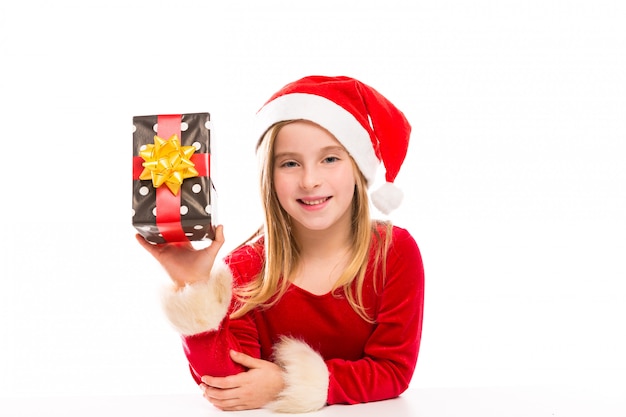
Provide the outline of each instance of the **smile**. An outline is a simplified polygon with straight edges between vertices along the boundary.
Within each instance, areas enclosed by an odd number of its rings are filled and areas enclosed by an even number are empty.
[[[327,197],[323,198],[314,200],[305,200],[299,199],[298,201],[303,204],[310,206],[313,206],[321,204],[329,200],[330,198],[331,197]]]

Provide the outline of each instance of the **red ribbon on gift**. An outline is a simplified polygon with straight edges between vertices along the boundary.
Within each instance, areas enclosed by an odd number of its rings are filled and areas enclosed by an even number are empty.
[[[156,190],[156,205],[157,209],[156,218],[156,224],[163,238],[169,242],[189,241],[182,228],[180,213],[181,197],[181,193],[175,195],[166,187],[158,187]],[[181,127],[182,115],[179,114],[175,115],[161,115],[157,116],[157,135],[161,138],[171,138],[173,134],[181,138]],[[198,154],[194,153],[191,157],[199,176],[209,176],[210,166],[209,153]],[[139,156],[133,157],[133,180],[138,180],[143,168],[142,163],[145,161]]]

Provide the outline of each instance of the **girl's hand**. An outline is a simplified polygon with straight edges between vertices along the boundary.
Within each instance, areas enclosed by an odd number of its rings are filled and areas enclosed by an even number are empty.
[[[200,386],[203,392],[203,396],[217,408],[226,411],[246,410],[259,408],[276,399],[277,395],[284,389],[283,371],[279,366],[271,362],[255,358],[240,352],[231,351],[231,359],[249,369],[248,371],[225,377],[219,377],[203,376]]]
[[[223,226],[219,225],[216,229],[215,234],[215,238],[208,247],[198,250],[193,247],[190,242],[182,242],[158,244],[153,244],[145,240],[141,235],[137,234],[136,239],[163,267],[177,286],[183,287],[187,284],[208,280],[214,263],[219,250],[224,243]]]

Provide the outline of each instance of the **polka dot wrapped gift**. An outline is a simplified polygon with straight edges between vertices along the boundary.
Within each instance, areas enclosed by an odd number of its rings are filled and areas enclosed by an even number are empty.
[[[215,192],[210,175],[210,113],[189,113],[187,114],[139,116],[133,117],[133,181],[132,222],[137,231],[149,241],[155,243],[197,241],[214,238],[213,211]]]

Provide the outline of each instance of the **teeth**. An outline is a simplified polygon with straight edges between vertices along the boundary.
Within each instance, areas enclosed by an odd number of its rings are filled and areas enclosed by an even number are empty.
[[[309,201],[301,200],[302,202],[303,203],[307,205],[315,205],[320,204],[326,201],[328,199],[326,198],[322,198],[324,199],[312,200]]]

